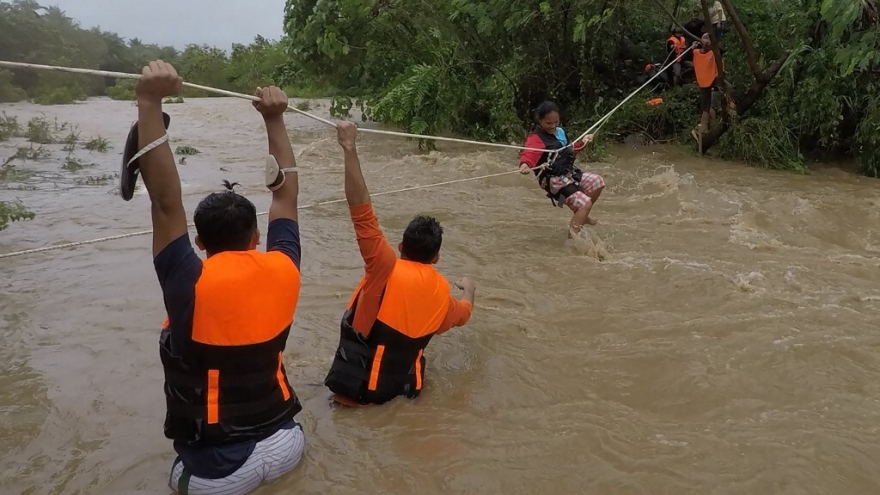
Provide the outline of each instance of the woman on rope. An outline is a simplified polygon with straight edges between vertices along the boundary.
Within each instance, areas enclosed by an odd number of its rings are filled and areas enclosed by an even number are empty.
[[[584,225],[596,225],[596,221],[590,217],[591,210],[605,186],[604,180],[600,175],[579,170],[574,164],[576,156],[594,139],[592,134],[586,135],[583,140],[568,147],[568,138],[563,128],[559,126],[560,116],[557,104],[546,100],[536,109],[535,123],[524,147],[549,150],[544,152],[524,150],[520,156],[520,173],[525,175],[534,171],[540,187],[546,191],[554,206],[566,205],[574,212],[570,225],[571,231],[578,233]],[[560,149],[558,153],[552,152]]]

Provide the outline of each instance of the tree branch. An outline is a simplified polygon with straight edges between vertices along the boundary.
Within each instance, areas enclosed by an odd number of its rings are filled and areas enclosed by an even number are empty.
[[[756,80],[760,82],[768,82],[764,77],[764,72],[758,64],[753,42],[748,32],[745,28],[734,7],[731,0],[721,0],[726,15],[733,24],[742,43],[745,51],[747,62]]]
[[[783,54],[766,69],[762,74],[763,80],[760,82],[768,82],[776,76],[779,71],[791,55],[791,50],[786,50]]]
[[[683,33],[693,41],[700,41],[700,39],[692,35],[689,31],[685,29],[683,25],[679,23],[674,14],[663,4],[661,0],[654,0],[657,5],[669,16],[672,21],[674,25],[682,29]]]

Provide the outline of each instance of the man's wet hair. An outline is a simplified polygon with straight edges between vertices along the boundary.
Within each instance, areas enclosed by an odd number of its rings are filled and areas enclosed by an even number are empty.
[[[403,258],[413,261],[427,264],[431,263],[439,253],[441,247],[443,230],[440,224],[435,218],[427,216],[419,215],[414,218],[408,225],[404,232],[401,247],[401,254]]]
[[[211,254],[215,254],[226,251],[244,251],[250,248],[253,235],[257,228],[257,222],[256,209],[253,203],[243,196],[234,192],[234,187],[240,184],[224,180],[223,185],[228,190],[210,194],[201,201],[195,210],[194,221],[199,238],[206,251]]]

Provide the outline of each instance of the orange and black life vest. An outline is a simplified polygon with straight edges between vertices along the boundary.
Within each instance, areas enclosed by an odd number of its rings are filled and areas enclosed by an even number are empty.
[[[325,384],[332,392],[362,404],[382,404],[400,395],[413,399],[419,395],[423,386],[425,365],[424,350],[447,316],[450,302],[450,284],[434,269],[433,265],[398,259],[393,269],[382,296],[379,313],[366,339],[352,327],[358,299],[365,280],[357,288],[341,321],[339,344],[330,370],[325,379]]]
[[[576,157],[572,147],[565,147],[569,142],[562,127],[557,127],[555,136],[545,131],[540,126],[535,126],[531,133],[539,137],[548,151],[542,154],[533,171],[537,178],[540,186],[544,190],[554,206],[563,207],[566,198],[578,191],[578,185],[582,171],[575,166]],[[565,176],[570,174],[574,175],[575,181],[555,194],[551,194],[549,179],[555,176]],[[550,166],[544,169],[538,170],[538,168],[550,160],[551,152],[559,150]]]
[[[694,50],[693,55],[694,70],[696,75],[698,86],[701,88],[708,88],[713,85],[718,76],[718,72],[714,54],[712,49],[704,53],[700,50]]]
[[[685,37],[672,35],[667,41],[673,44],[674,51],[677,56],[675,62],[680,62],[682,58],[681,55],[685,51],[686,47],[686,42],[684,38]]]
[[[286,376],[282,356],[295,312],[300,288],[300,273],[290,258],[279,252],[262,253],[253,250],[221,252],[203,261],[202,273],[196,285],[192,322],[167,322],[160,337],[160,354],[165,374],[165,391],[167,411],[164,429],[167,438],[185,442],[213,445],[268,438],[303,409]],[[184,349],[171,349],[171,332],[189,332]]]

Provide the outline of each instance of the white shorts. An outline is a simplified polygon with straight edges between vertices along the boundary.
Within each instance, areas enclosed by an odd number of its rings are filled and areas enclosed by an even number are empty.
[[[253,452],[242,467],[229,476],[218,479],[205,479],[187,475],[184,480],[184,486],[180,486],[185,470],[182,462],[175,462],[172,467],[169,485],[175,493],[193,495],[243,495],[257,488],[261,483],[273,481],[297,466],[301,460],[305,444],[305,438],[301,426],[298,425],[291,429],[283,429],[266,439],[257,443]]]

